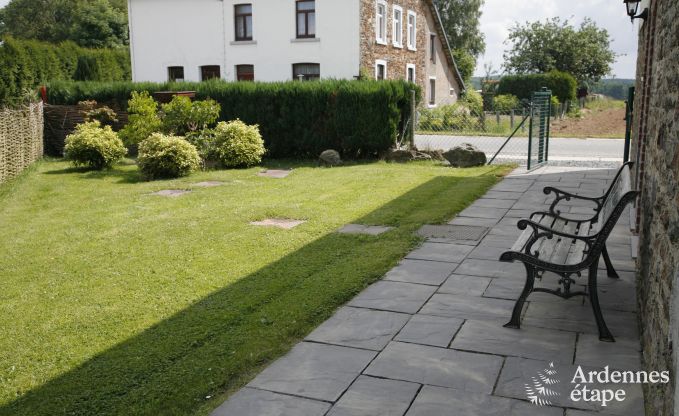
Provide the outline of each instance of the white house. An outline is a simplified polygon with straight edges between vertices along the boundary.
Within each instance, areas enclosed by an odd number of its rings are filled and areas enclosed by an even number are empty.
[[[132,70],[133,80],[162,82],[170,80],[200,81],[213,78],[235,81],[263,81],[308,80],[324,78],[352,79],[362,75],[382,79],[408,79],[419,84],[426,93],[426,102],[432,105],[455,101],[464,87],[440,23],[440,19],[432,0],[140,0],[128,0]]]

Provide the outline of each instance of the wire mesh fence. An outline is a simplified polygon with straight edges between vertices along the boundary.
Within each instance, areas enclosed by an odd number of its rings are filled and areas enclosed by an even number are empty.
[[[18,109],[0,109],[0,184],[20,174],[24,169],[43,156],[43,103],[37,102]]]
[[[465,106],[454,104],[420,110],[415,127],[415,146],[420,149],[434,150],[438,149],[445,150],[468,143],[473,145],[485,153],[490,160],[497,153],[494,163],[503,163],[512,162],[525,164],[528,157],[528,143],[530,107],[523,107],[493,111],[476,111]],[[514,132],[514,138],[507,140]]]

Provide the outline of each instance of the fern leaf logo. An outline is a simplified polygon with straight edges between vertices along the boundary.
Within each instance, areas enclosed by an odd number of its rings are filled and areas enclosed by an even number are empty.
[[[548,368],[538,372],[536,376],[531,378],[531,383],[524,384],[528,400],[533,404],[537,406],[548,406],[552,405],[552,400],[561,394],[549,387],[560,383],[557,377],[558,373],[554,366],[553,362],[551,362]]]

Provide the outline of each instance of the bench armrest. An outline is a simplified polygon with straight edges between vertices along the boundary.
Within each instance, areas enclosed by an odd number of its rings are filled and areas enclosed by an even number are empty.
[[[555,212],[545,211],[536,211],[531,214],[530,219],[537,215],[549,216],[555,219],[558,219],[570,222],[581,223],[592,221],[594,217],[585,219],[577,219],[566,217],[561,215],[559,211]]]
[[[581,236],[551,229],[551,228],[531,220],[522,219],[518,222],[517,226],[519,229],[524,230],[529,226],[533,229],[533,234],[536,235],[540,233],[541,231],[549,238],[553,237],[554,235],[588,242],[588,241],[592,240],[594,236]]]
[[[555,215],[560,215],[561,211],[556,209],[557,205],[563,200],[568,201],[575,199],[593,202],[597,206],[594,208],[595,214],[590,218],[586,220],[590,221],[596,219],[599,212],[602,208],[605,197],[605,195],[598,197],[588,197],[575,194],[552,187],[546,187],[542,190],[546,196],[554,192],[555,198],[549,208],[549,212]],[[573,222],[574,220],[564,217],[560,217]]]

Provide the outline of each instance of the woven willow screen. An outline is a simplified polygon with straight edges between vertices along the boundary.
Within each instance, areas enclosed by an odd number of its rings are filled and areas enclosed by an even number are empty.
[[[24,169],[43,156],[43,104],[39,102],[17,109],[0,109],[0,184],[20,174]]]

